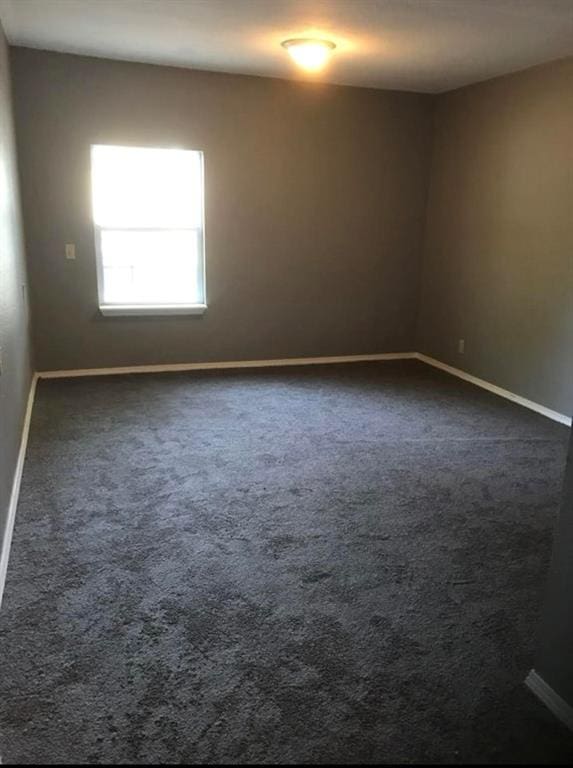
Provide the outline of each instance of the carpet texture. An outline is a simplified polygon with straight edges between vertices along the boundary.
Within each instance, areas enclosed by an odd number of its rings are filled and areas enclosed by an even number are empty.
[[[39,384],[0,627],[0,749],[4,762],[203,763],[572,762],[573,738],[522,685],[531,665],[565,460],[568,429],[415,361],[283,369],[133,376],[44,381]]]

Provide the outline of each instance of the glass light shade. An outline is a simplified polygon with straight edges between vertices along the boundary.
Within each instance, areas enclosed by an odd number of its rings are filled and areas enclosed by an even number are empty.
[[[318,71],[324,67],[336,45],[330,41],[318,39],[307,39],[292,39],[284,41],[282,45],[287,51],[292,58],[299,66],[307,71],[312,72]]]

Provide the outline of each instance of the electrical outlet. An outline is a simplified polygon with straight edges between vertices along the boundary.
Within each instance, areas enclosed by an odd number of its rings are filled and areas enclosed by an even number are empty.
[[[67,243],[65,246],[65,255],[66,259],[71,260],[75,260],[76,256],[75,244],[73,243]]]
[[[460,354],[464,354],[465,352],[465,340],[463,339],[459,339],[458,342],[458,353]]]

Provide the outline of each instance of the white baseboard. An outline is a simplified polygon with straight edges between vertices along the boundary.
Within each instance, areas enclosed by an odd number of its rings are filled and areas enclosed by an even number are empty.
[[[526,677],[525,684],[550,711],[573,732],[573,707],[567,702],[550,686],[545,681],[533,668]]]
[[[278,367],[346,363],[374,361],[416,359],[464,380],[567,426],[572,426],[572,418],[567,416],[470,374],[424,354],[416,352],[401,352],[357,355],[276,359],[208,362],[128,366],[99,368],[41,371],[36,374],[42,379],[68,378],[130,374],[232,369]]]
[[[413,359],[417,356],[415,352],[408,352],[404,353],[387,353],[341,356],[275,359],[236,361],[208,362],[135,366],[102,368],[43,371],[38,372],[39,378],[46,379],[143,373],[231,369],[294,366],[343,363],[390,360]]]
[[[423,362],[464,380],[536,412],[551,419],[567,426],[571,427],[572,423],[572,418],[541,405],[470,374],[462,370],[446,364],[438,360],[417,352],[414,357]]]
[[[8,510],[8,514],[5,528],[0,557],[0,607],[1,605],[5,584],[12,538],[25,459],[32,413],[38,375],[34,373],[31,382],[22,431],[19,451],[13,481]]]

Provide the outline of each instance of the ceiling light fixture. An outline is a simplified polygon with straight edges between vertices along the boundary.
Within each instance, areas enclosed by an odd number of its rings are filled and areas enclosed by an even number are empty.
[[[323,68],[336,46],[333,42],[327,40],[306,38],[284,40],[281,44],[287,51],[294,61],[302,68],[310,72],[316,72]]]

